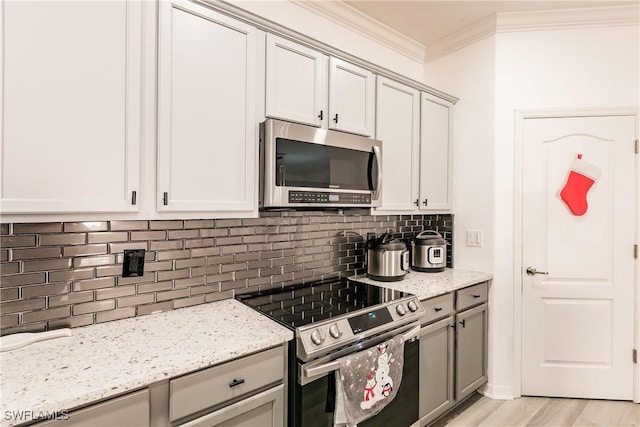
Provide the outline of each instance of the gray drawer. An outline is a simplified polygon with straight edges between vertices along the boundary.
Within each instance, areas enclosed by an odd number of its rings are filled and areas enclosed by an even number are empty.
[[[284,351],[282,346],[226,363],[175,379],[170,381],[170,421],[174,421],[240,396],[244,395],[267,385],[282,381],[284,374]]]
[[[440,296],[421,301],[426,314],[421,318],[421,323],[424,324],[447,316],[454,312],[454,297],[452,292]]]
[[[479,284],[464,288],[456,291],[456,308],[458,311],[483,303],[487,302],[488,296],[488,282],[484,282]]]

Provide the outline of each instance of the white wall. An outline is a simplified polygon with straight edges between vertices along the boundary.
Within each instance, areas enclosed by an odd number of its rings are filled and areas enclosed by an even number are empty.
[[[626,26],[500,33],[430,63],[425,68],[425,83],[456,94],[461,99],[455,109],[455,192],[456,198],[454,235],[456,240],[455,267],[474,268],[493,272],[494,276],[490,297],[490,345],[488,393],[495,397],[509,398],[518,392],[513,387],[518,382],[514,370],[514,290],[520,284],[514,284],[514,169],[515,111],[534,109],[568,110],[637,107],[640,103],[640,26]],[[491,236],[485,236],[485,248],[478,250],[464,247],[464,232],[470,227],[484,227]],[[487,166],[492,169],[492,176],[485,171]],[[495,72],[492,80],[487,73]],[[494,60],[494,69],[488,64]]]
[[[495,37],[489,37],[446,56],[425,64],[425,83],[447,92],[457,94],[460,98],[454,109],[454,172],[453,176],[454,194],[454,264],[455,268],[494,272],[494,180],[495,66]],[[489,341],[489,380],[493,385],[494,371],[510,358],[504,358],[505,336],[500,330],[503,316],[502,307],[492,305],[488,315],[492,330]],[[466,247],[466,230],[483,231],[483,247]],[[494,283],[490,290],[490,299],[496,291]]]
[[[233,0],[229,2],[236,6],[338,49],[418,81],[422,82],[424,75],[424,66],[422,62],[411,59],[360,34],[344,26],[316,14],[288,0],[273,0],[257,1]]]

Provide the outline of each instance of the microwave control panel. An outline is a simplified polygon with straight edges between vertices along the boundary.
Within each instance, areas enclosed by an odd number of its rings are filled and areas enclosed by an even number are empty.
[[[289,203],[324,203],[329,204],[333,203],[340,204],[360,204],[367,205],[371,203],[371,194],[353,193],[321,192],[315,191],[289,191]]]

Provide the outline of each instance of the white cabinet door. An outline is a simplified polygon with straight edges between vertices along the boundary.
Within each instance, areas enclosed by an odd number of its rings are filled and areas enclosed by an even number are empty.
[[[365,69],[336,58],[330,57],[329,98],[329,128],[371,137],[374,133],[375,105],[375,83],[374,74]]]
[[[117,0],[105,2],[71,2],[5,1],[0,11],[3,29],[0,33],[3,61],[1,75],[3,100],[1,108],[2,126],[0,188],[3,213],[127,212],[139,209],[132,202],[132,192],[137,191],[140,179],[141,69],[142,2]]]
[[[319,127],[326,123],[327,111],[327,56],[321,53],[272,34],[266,34],[266,116],[312,125]]]
[[[256,149],[257,143],[257,123],[255,114],[256,96],[256,29],[203,6],[189,2],[160,2],[159,40],[158,141],[158,210],[177,212],[242,212],[253,211],[257,208],[255,174],[257,167]]]
[[[450,210],[452,206],[452,127],[453,105],[449,102],[422,92],[421,103],[421,133],[420,156],[420,210]]]
[[[420,115],[420,91],[380,76],[377,76],[376,126],[376,139],[382,141],[383,176],[382,199],[382,205],[378,210],[412,211],[417,209],[415,202],[418,197],[419,143]]]

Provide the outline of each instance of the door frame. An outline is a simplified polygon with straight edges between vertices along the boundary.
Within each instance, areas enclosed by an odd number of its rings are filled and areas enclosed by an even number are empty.
[[[620,116],[635,116],[636,128],[636,139],[640,138],[640,108],[625,107],[607,109],[569,109],[565,110],[547,109],[515,110],[514,182],[514,244],[513,248],[514,320],[514,345],[513,352],[514,382],[513,389],[515,398],[522,397],[522,327],[523,253],[523,189],[524,124],[526,119],[543,118],[599,117]],[[640,352],[640,309],[640,264],[636,258],[634,279],[635,301],[634,314],[635,325],[633,346]],[[634,160],[635,170],[635,186],[636,202],[635,211],[636,225],[640,221],[640,157],[637,153]],[[634,403],[640,403],[640,363],[635,363],[634,368],[634,384],[633,399]],[[635,237],[636,244],[640,244],[640,227],[636,226]]]

